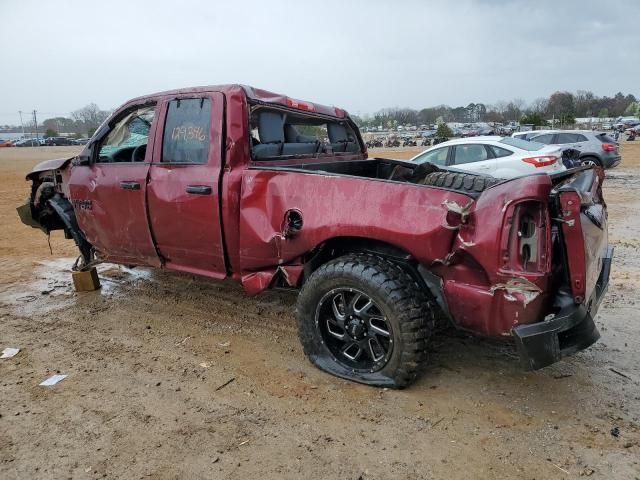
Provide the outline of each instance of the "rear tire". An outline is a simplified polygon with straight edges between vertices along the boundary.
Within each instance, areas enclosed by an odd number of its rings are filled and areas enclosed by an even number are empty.
[[[435,327],[437,307],[429,292],[419,285],[403,268],[383,258],[370,254],[350,254],[333,260],[319,267],[309,278],[301,290],[297,302],[297,315],[299,335],[305,353],[313,364],[322,370],[342,378],[370,385],[397,388],[406,387],[413,382],[425,362],[427,342]]]
[[[595,157],[589,156],[587,156],[580,159],[580,161],[582,166],[593,166],[602,167],[600,160]]]

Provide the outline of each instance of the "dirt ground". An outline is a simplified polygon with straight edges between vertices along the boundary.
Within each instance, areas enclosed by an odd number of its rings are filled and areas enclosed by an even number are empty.
[[[14,208],[28,195],[24,176],[37,161],[75,153],[74,147],[0,148],[0,348],[20,347],[19,355],[0,362],[0,475],[1,479],[72,478],[137,478],[388,479],[489,479],[498,478],[557,479],[584,476],[602,479],[640,479],[640,249],[640,142],[622,144],[623,165],[607,173],[605,193],[609,205],[611,242],[617,247],[610,288],[596,321],[603,336],[594,347],[538,372],[521,372],[512,346],[450,332],[439,335],[433,343],[429,366],[413,387],[400,391],[371,388],[334,378],[315,369],[304,357],[296,335],[293,294],[272,292],[250,299],[232,282],[217,283],[187,275],[109,265],[101,266],[102,290],[78,295],[72,288],[69,270],[76,252],[58,231],[51,237],[51,256],[45,235],[20,224]],[[371,155],[410,158],[418,149],[372,150]],[[69,375],[53,388],[37,384],[55,372]]]

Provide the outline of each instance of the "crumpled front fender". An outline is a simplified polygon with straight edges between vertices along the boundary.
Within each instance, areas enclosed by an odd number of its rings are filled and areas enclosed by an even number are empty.
[[[38,164],[33,168],[31,172],[26,175],[26,179],[29,180],[33,179],[34,176],[40,173],[47,171],[62,169],[66,167],[74,157],[70,157],[68,158],[64,158],[48,160],[42,162]]]

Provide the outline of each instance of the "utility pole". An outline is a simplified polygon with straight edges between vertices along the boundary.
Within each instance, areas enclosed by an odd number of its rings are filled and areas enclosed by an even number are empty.
[[[39,140],[38,128],[37,119],[37,111],[35,110],[33,110],[33,119],[35,127],[35,129],[36,139]]]
[[[25,137],[24,126],[22,116],[22,111],[19,111],[20,118],[21,124],[22,135],[23,139]]]

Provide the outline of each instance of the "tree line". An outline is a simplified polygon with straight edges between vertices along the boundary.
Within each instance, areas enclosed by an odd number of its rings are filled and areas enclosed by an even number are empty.
[[[377,127],[381,125],[386,128],[402,125],[427,125],[445,122],[471,123],[476,122],[497,122],[504,123],[512,121],[540,125],[547,119],[555,118],[563,120],[565,124],[573,123],[576,117],[594,117],[605,118],[640,114],[640,107],[634,94],[625,94],[619,92],[612,96],[597,96],[591,91],[579,90],[574,93],[566,91],[558,91],[547,97],[540,97],[527,104],[521,97],[508,101],[500,101],[492,105],[480,103],[471,103],[466,106],[451,107],[447,105],[439,105],[418,110],[409,108],[385,108],[371,115],[354,116],[356,123],[362,127]]]
[[[110,115],[111,111],[102,110],[94,103],[90,103],[84,107],[72,112],[69,117],[65,117],[61,116],[45,119],[39,128],[41,132],[44,131],[44,136],[48,137],[53,136],[58,136],[60,133],[71,134],[77,137],[92,136],[95,131],[106,118]],[[34,125],[25,125],[26,128],[32,128]]]
[[[445,122],[473,123],[478,122],[495,122],[506,123],[512,121],[543,126],[548,119],[555,118],[566,124],[573,124],[576,117],[593,117],[606,118],[627,115],[640,115],[640,103],[634,95],[619,92],[612,96],[597,96],[592,91],[579,90],[574,93],[566,91],[557,91],[548,97],[540,97],[527,104],[523,99],[518,98],[508,101],[500,101],[490,105],[472,102],[466,106],[451,107],[445,104],[421,109],[403,108],[384,108],[373,114],[366,114],[362,116],[352,116],[360,127],[375,127],[392,128],[401,125],[428,125]],[[94,102],[74,111],[67,117],[46,118],[39,127],[39,131],[45,131],[45,136],[56,136],[60,133],[69,133],[79,137],[92,135],[97,128],[109,115],[110,111],[100,109]],[[24,127],[32,129],[33,125],[27,123]]]

